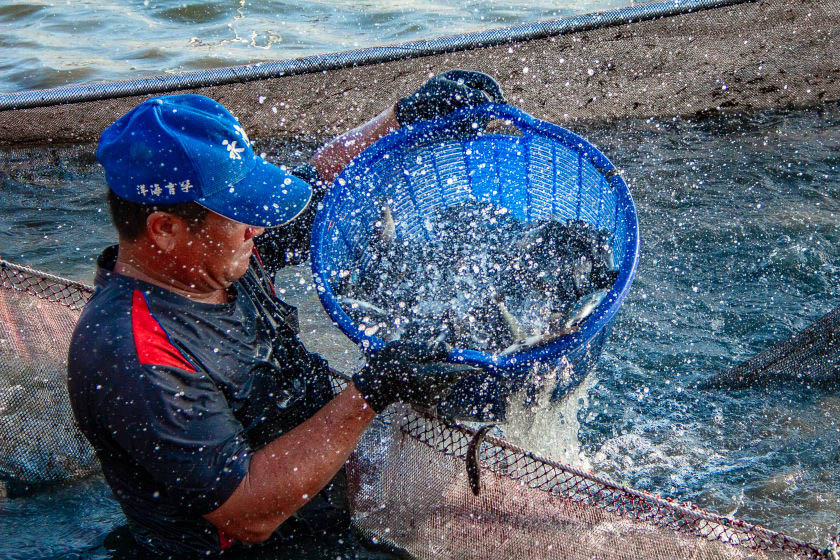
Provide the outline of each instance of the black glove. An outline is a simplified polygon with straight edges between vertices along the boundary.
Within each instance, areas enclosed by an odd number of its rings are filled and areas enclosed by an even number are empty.
[[[396,105],[396,118],[402,127],[420,121],[443,117],[461,107],[478,105],[491,101],[498,103],[506,103],[499,85],[490,75],[479,72],[455,69],[438,75],[432,78],[412,94],[399,100]]]
[[[375,412],[380,413],[390,404],[397,401],[425,408],[432,408],[442,403],[459,379],[464,375],[476,369],[469,366],[443,363],[452,348],[446,343],[419,343],[403,341],[387,343],[384,348],[372,354],[363,368],[352,377],[353,382],[368,404]]]

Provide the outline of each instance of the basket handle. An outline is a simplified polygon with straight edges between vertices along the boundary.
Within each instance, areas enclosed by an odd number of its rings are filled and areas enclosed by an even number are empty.
[[[463,107],[455,111],[445,119],[441,119],[437,122],[435,127],[444,130],[451,129],[453,124],[467,120],[472,120],[484,118],[489,119],[493,118],[510,122],[524,132],[548,133],[546,126],[556,126],[536,119],[520,109],[509,104],[490,102],[479,105]]]

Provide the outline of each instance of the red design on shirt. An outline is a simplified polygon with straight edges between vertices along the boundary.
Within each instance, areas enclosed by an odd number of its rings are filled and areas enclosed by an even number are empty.
[[[153,365],[170,366],[193,372],[197,370],[171,342],[167,334],[156,319],[151,314],[147,303],[140,290],[134,290],[132,302],[132,326],[135,345],[139,361],[143,365]]]
[[[217,528],[219,538],[220,550],[224,551],[232,547],[235,541],[235,539],[229,536],[221,529]]]

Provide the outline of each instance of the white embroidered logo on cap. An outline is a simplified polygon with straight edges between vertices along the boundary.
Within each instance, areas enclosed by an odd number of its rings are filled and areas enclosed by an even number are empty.
[[[250,141],[245,131],[239,124],[233,126],[233,127],[237,134],[239,134],[242,139],[244,143],[250,146]]]
[[[241,153],[245,151],[245,148],[241,148],[237,147],[237,141],[230,142],[227,140],[223,140],[222,144],[226,146],[231,159],[241,159]]]
[[[187,193],[193,188],[193,186],[190,181],[191,180],[184,180],[186,181],[181,181],[179,184],[182,192]]]

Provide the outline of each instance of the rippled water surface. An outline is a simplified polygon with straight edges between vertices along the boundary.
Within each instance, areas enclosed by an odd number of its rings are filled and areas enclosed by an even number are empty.
[[[833,105],[819,109],[688,120],[632,121],[576,129],[604,151],[622,169],[631,186],[639,214],[642,250],[638,273],[601,360],[586,386],[584,407],[571,407],[581,426],[575,440],[591,468],[634,486],[686,500],[822,544],[837,529],[840,516],[840,393],[792,385],[762,390],[700,390],[698,383],[801,330],[840,302],[840,175],[840,107]],[[0,189],[0,253],[3,257],[89,282],[96,252],[113,239],[102,201],[103,180],[94,166],[52,165],[25,178],[5,178]],[[122,519],[102,482],[93,481],[14,501],[0,507],[0,551],[10,550],[20,557],[101,555],[100,543],[106,531]],[[325,318],[312,288],[307,267],[286,270],[280,282],[286,297],[302,309],[304,340],[346,370],[359,359]],[[568,423],[543,428],[542,440],[569,441]],[[26,526],[37,527],[36,533],[21,533]]]
[[[449,35],[629,5],[633,0],[565,0],[561,2],[546,0],[369,0],[361,3],[347,0],[312,0],[305,2],[278,0],[71,0],[64,1],[12,0],[0,3],[0,93],[92,81],[122,79],[266,61]]]

